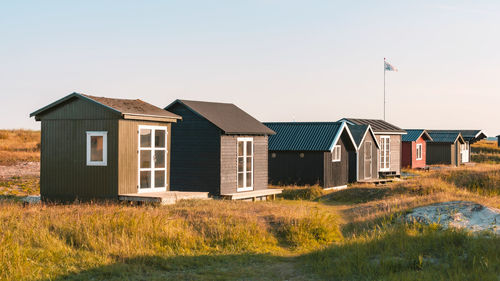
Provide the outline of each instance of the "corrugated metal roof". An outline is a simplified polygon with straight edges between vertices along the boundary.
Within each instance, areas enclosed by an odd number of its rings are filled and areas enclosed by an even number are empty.
[[[370,125],[372,129],[375,133],[379,132],[396,133],[402,133],[402,134],[406,133],[406,131],[398,127],[383,120],[375,119],[368,119],[348,118],[344,118],[339,121],[345,120],[357,125]]]
[[[402,136],[402,141],[404,142],[408,142],[417,141],[422,135],[425,140],[431,140],[432,142],[432,137],[429,135],[427,130],[423,129],[406,129],[404,130],[408,133],[407,134]]]
[[[482,131],[483,130],[429,130],[429,132],[432,131],[436,132],[449,133],[460,133],[466,142],[467,141],[468,141],[472,143],[478,141],[487,137]]]
[[[265,122],[264,125],[265,125],[277,133],[269,137],[268,145],[269,147],[269,151],[330,151],[331,146],[342,127],[342,122]]]
[[[168,110],[172,106],[177,103],[183,104],[198,114],[203,117],[222,130],[226,134],[253,134],[262,135],[260,134],[271,135],[276,133],[270,129],[253,117],[235,105],[230,103],[203,102],[203,101],[176,100],[164,109]]]
[[[362,140],[365,134],[367,129],[368,129],[368,125],[351,125],[349,124],[348,126],[351,133],[355,142],[356,142],[356,146],[359,147]]]
[[[428,132],[431,137],[432,137],[433,141],[433,142],[450,143],[454,143],[457,139],[457,138],[461,137],[460,132],[454,132],[447,130],[429,130]]]

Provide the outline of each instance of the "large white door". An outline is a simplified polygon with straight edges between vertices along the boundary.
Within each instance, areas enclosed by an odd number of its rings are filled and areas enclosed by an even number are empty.
[[[167,127],[159,126],[139,126],[138,146],[138,170],[138,193],[147,192],[166,191],[167,169]]]
[[[469,152],[468,145],[466,144],[462,144],[460,145],[461,149],[461,158],[463,163],[465,163],[469,162]]]

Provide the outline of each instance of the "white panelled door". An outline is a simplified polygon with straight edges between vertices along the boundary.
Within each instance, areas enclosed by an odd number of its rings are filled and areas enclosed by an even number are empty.
[[[390,169],[390,137],[388,136],[382,136],[381,139],[380,146],[381,144],[380,155],[380,171],[389,171]]]
[[[139,126],[138,147],[138,193],[145,192],[166,191],[167,169],[167,127],[159,126]]]

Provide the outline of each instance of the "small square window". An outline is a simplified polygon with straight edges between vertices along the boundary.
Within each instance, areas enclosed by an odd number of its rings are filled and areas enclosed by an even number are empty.
[[[87,136],[87,166],[107,166],[107,132],[86,132]]]

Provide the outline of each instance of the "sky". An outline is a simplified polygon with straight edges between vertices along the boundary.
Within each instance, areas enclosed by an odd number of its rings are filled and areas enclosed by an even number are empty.
[[[403,128],[452,129],[482,129],[490,136],[500,134],[499,116],[500,94],[500,1],[349,1],[313,0],[303,1],[247,0],[209,1],[0,1],[0,128],[16,128],[39,129],[41,125],[28,114],[73,92],[105,97],[141,99],[163,108],[176,99],[186,99],[234,103],[261,121],[335,121],[343,117],[383,118],[383,58],[387,58],[399,71],[386,73],[387,121]]]

